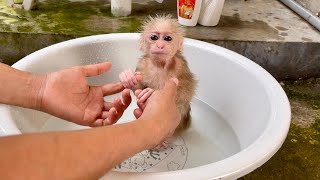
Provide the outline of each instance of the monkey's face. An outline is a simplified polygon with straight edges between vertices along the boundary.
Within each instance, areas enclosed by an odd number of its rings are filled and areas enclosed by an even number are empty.
[[[171,59],[177,52],[180,48],[180,41],[181,41],[177,35],[171,31],[171,27],[166,25],[167,24],[160,24],[162,25],[155,26],[152,31],[147,34],[145,41],[147,44],[146,52],[152,59],[165,60]]]
[[[182,36],[177,33],[177,31],[170,21],[164,21],[166,22],[161,21],[161,22],[156,23],[152,26],[149,28],[144,30],[143,35],[140,42],[141,44],[141,50],[146,54],[153,60],[165,63],[173,58],[179,50],[182,50],[183,38]]]
[[[160,57],[165,58],[166,56],[169,58],[173,56],[176,52],[176,50],[174,47],[174,35],[170,33],[167,33],[151,32],[148,38],[148,42],[150,46],[149,55],[155,57]]]

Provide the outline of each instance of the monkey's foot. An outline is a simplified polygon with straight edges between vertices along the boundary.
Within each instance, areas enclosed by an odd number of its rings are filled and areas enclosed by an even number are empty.
[[[162,142],[162,143],[158,145],[151,149],[154,151],[160,151],[168,147],[169,145],[170,144],[166,141]]]

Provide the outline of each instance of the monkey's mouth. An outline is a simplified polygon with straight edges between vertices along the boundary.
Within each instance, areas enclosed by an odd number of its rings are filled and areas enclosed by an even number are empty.
[[[151,54],[158,55],[162,55],[166,54],[165,51],[159,50],[155,51],[152,51]]]

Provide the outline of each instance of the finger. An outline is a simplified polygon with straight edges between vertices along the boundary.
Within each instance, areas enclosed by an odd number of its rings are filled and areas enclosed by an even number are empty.
[[[130,93],[131,92],[127,89],[125,89],[124,91],[123,89],[122,96],[123,104],[125,108],[126,109],[131,103],[132,99]]]
[[[135,109],[133,113],[134,113],[134,116],[138,119],[142,114],[142,110],[138,108],[136,109]]]
[[[109,112],[105,114],[109,114],[108,115],[104,121],[103,122],[104,127],[106,125],[111,125],[115,123],[117,119],[115,118],[116,114],[116,112],[115,108],[111,108]]]
[[[142,111],[145,109],[146,105],[147,104],[143,102],[139,102],[138,100],[137,105]]]
[[[168,80],[165,84],[164,88],[162,90],[167,96],[171,97],[175,97],[176,95],[179,82],[177,78],[172,78]]]
[[[143,77],[141,73],[139,72],[135,72],[135,76],[138,83],[142,81],[143,79]]]
[[[92,127],[98,127],[103,125],[103,119],[98,119],[95,121],[94,122],[91,126]]]
[[[103,111],[101,116],[103,119],[103,121],[109,117],[109,111]]]
[[[114,101],[114,105],[116,109],[116,113],[117,112],[115,116],[116,119],[120,119],[124,112],[127,108],[130,105],[131,101],[130,91],[127,89],[125,89],[122,94],[122,102],[119,98]]]
[[[147,99],[153,94],[154,90],[152,89],[151,89],[143,95],[139,100],[141,102],[146,102]]]
[[[134,84],[134,86],[138,84],[139,83],[136,76],[138,75],[136,75],[137,73],[131,71],[133,70],[129,69],[128,71],[131,77],[132,77],[132,81]]]
[[[114,108],[112,108],[111,111],[108,112],[110,113],[108,118],[107,118],[109,123],[112,124],[114,124],[119,120],[120,116],[118,114],[117,110]]]
[[[116,82],[118,83],[113,83],[107,84],[103,86],[102,87],[102,91],[104,96],[106,96],[118,93],[125,89],[121,82]]]
[[[137,89],[135,92],[135,95],[137,98],[142,91],[141,89]]]
[[[140,99],[142,96],[150,90],[150,88],[146,88],[142,90],[137,97],[138,98]]]
[[[120,76],[120,80],[124,87],[126,88],[130,88],[130,87],[126,80],[127,79],[124,72],[122,72],[121,74],[120,72],[119,78]]]
[[[106,62],[97,64],[82,66],[81,68],[85,76],[87,77],[99,75],[107,71],[108,70],[110,70],[112,66],[112,63],[110,62]]]
[[[131,72],[129,70],[125,70],[125,75],[128,81],[128,85],[129,83],[130,87],[134,87],[135,86],[133,81],[132,78],[133,77],[134,77],[133,73],[129,73]]]
[[[104,102],[104,109],[105,111],[109,111],[113,106],[114,108],[114,104],[110,102]]]
[[[121,100],[118,98],[116,98],[113,103],[114,104],[114,108],[118,111],[121,110],[123,105]]]

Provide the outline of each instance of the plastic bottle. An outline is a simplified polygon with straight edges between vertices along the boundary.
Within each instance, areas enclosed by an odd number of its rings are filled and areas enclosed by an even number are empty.
[[[203,0],[200,15],[198,21],[199,24],[205,26],[216,26],[218,23],[220,19],[225,0]]]
[[[114,16],[127,16],[131,14],[132,2],[132,0],[111,0],[111,11]]]
[[[200,12],[202,0],[177,0],[177,7],[178,21],[181,25],[188,26],[196,26],[196,24],[197,24]]]

